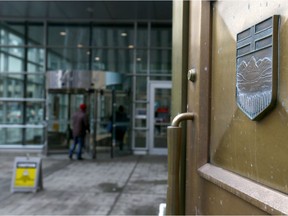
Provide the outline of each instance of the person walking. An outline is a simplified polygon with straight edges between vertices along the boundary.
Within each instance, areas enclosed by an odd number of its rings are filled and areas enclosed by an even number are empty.
[[[79,109],[78,111],[73,114],[72,120],[73,134],[73,138],[74,142],[72,146],[69,151],[69,158],[71,159],[73,158],[73,154],[78,143],[77,159],[79,160],[83,160],[82,155],[82,149],[84,145],[86,132],[90,133],[89,120],[86,110],[87,106],[84,104],[80,104]]]
[[[117,112],[116,110],[116,115],[115,119],[116,123],[115,134],[116,141],[119,145],[120,152],[121,151],[123,150],[124,138],[127,128],[127,126],[128,118],[124,108],[121,104],[118,108]]]

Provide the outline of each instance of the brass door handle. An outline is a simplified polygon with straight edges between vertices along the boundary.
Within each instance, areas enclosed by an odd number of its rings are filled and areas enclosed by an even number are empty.
[[[180,212],[180,202],[179,204],[180,196],[180,170],[181,150],[182,136],[181,138],[182,128],[179,126],[182,121],[193,120],[194,118],[194,113],[181,113],[176,116],[173,120],[171,126],[168,126],[167,131],[168,156],[168,181],[167,196],[167,200],[166,215],[176,215],[183,214],[183,212]]]

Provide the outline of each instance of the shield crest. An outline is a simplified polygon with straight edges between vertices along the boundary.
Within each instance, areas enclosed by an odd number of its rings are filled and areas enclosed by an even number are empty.
[[[269,111],[274,107],[276,101],[277,95],[278,69],[278,30],[279,16],[275,15],[237,34],[236,71],[236,99],[238,107],[252,120],[259,120]]]

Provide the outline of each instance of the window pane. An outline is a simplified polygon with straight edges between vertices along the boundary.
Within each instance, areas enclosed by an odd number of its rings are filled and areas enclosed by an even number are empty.
[[[96,49],[98,50],[93,50],[92,67],[93,70],[102,70],[114,72],[127,73],[132,73],[133,69],[133,51],[128,49]]]
[[[1,54],[4,54],[5,57],[9,57],[11,56],[16,57],[20,57],[18,58],[24,59],[24,49],[22,48],[15,47],[11,48],[5,47],[1,47],[1,51],[0,49]]]
[[[27,71],[30,72],[44,72],[44,49],[32,48],[30,49],[28,49],[28,63],[27,67],[28,67]]]
[[[4,29],[0,28],[0,37],[1,35],[0,42],[1,46],[3,44],[7,44],[5,43],[6,35],[6,31]]]
[[[138,148],[145,148],[146,146],[146,140],[147,134],[146,130],[135,130],[135,147]]]
[[[26,136],[25,135],[26,140],[25,141],[25,145],[35,145],[35,144],[37,145],[44,144],[44,128],[26,128],[25,132]]]
[[[44,78],[44,74],[42,75],[32,75],[28,74],[27,77],[27,86],[26,97],[29,98],[40,98],[40,99],[45,97],[45,93]]]
[[[1,68],[0,66],[1,71],[0,72],[22,72],[24,68],[24,49],[22,48],[6,48],[2,47],[1,49],[0,47],[1,64]]]
[[[71,47],[88,46],[89,44],[89,27],[82,24],[78,24],[80,25],[52,25],[48,26],[48,45],[53,45]]]
[[[4,97],[4,92],[5,88],[4,84],[3,75],[2,76],[0,72],[0,98],[3,97]]]
[[[68,118],[68,95],[66,94],[49,94],[48,97],[48,102],[49,106],[48,111],[49,109],[49,114],[50,120],[57,120],[55,121],[67,120]],[[65,128],[66,130],[66,127]]]
[[[171,74],[171,58],[172,58],[171,54],[171,50],[152,50],[151,53],[151,60],[150,58],[151,66],[151,74]]]
[[[22,145],[24,144],[22,141],[23,135],[23,133],[25,133],[26,141],[25,143],[26,145],[33,145],[37,144],[42,145],[44,144],[44,140],[45,130],[44,128],[18,128],[12,127],[14,128],[0,128],[0,145],[9,144],[13,145],[17,144]]]
[[[24,144],[22,143],[22,139],[23,129],[21,128],[0,128],[0,145],[7,144]]]
[[[136,104],[135,113],[135,127],[138,128],[146,128],[147,120],[146,122],[147,118],[147,104],[145,103],[139,103],[141,104]]]
[[[7,109],[4,109],[4,105],[3,102],[0,102],[0,124],[1,124],[7,121],[6,119],[7,117]]]
[[[13,45],[15,46],[24,45],[24,41],[25,31],[24,24],[14,23],[6,23],[2,22],[0,25],[1,37],[1,45]]]
[[[148,28],[147,24],[138,24],[137,29],[137,47],[147,47],[148,45]]]
[[[72,70],[70,69],[77,70],[77,69],[84,70],[89,70],[89,62],[90,54],[89,50],[85,49],[50,49],[48,52],[48,66],[49,70],[55,70],[59,69],[64,70]]]
[[[151,47],[171,47],[172,45],[172,29],[171,25],[157,24],[152,24],[151,27]]]
[[[22,59],[17,58],[13,57],[9,57],[8,60],[8,71],[11,72],[22,72],[24,69],[24,60]]]
[[[8,71],[7,67],[8,65],[4,63],[6,62],[5,59],[5,54],[1,52],[0,53],[0,72],[7,71]]]
[[[170,81],[172,77],[170,76],[172,75],[168,76],[170,75],[166,76],[150,76],[150,80],[159,80],[164,81],[169,80]]]
[[[29,102],[25,103],[25,107],[26,111],[25,121],[23,121],[24,102],[2,102],[4,101],[0,102],[0,124],[42,124],[44,119],[44,111],[45,103],[43,102]]]
[[[136,100],[145,101],[147,100],[147,94],[146,96],[147,88],[147,78],[143,76],[144,77],[140,76],[142,77],[136,77],[136,84],[135,82],[136,88]]]
[[[93,46],[104,47],[102,46],[109,47],[123,47],[127,48],[130,45],[134,45],[134,30],[133,25],[124,25],[120,26],[110,25],[98,25],[100,26],[95,26],[93,29],[93,35],[92,44]]]
[[[28,44],[31,45],[42,45],[44,41],[44,29],[43,24],[29,24],[28,29]]]
[[[0,100],[0,124],[22,124],[23,122],[23,103],[19,102],[1,102]]]
[[[18,74],[0,74],[0,96],[3,97],[16,98],[20,98],[24,97],[23,91],[24,87],[24,75]]]
[[[136,55],[136,73],[139,73],[146,74],[148,69],[147,66],[147,50],[137,50]]]
[[[27,102],[26,105],[26,124],[41,124],[44,120],[44,108],[45,104],[40,102]]]

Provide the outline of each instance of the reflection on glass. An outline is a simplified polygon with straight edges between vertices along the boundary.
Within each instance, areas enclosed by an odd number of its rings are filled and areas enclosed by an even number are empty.
[[[26,108],[26,124],[41,124],[43,122],[44,118],[44,103],[28,102],[27,101]]]
[[[26,89],[26,97],[29,98],[38,98],[40,99],[45,97],[44,80],[44,74],[38,75],[32,75],[28,74],[27,76]]]
[[[5,56],[3,52],[2,54],[0,51],[0,72],[7,71],[5,63],[5,59],[4,56]]]
[[[29,24],[28,29],[28,44],[31,45],[42,45],[44,40],[44,29],[43,24]]]
[[[120,25],[114,26],[116,25],[98,25],[94,27],[93,28],[93,33],[92,46],[105,47],[123,47],[128,48],[129,45],[134,45],[134,30],[133,25]]]
[[[1,63],[2,63],[0,68],[1,70],[1,72],[22,72],[24,68],[24,49],[20,48],[7,48],[2,47],[0,50]]]
[[[28,49],[28,67],[27,71],[30,72],[44,72],[44,49],[33,48],[29,48],[31,49]]]
[[[92,65],[92,70],[100,70],[116,72],[125,73],[132,73],[133,69],[133,51],[128,49],[95,49],[97,50],[93,50]]]
[[[172,29],[170,24],[152,24],[151,27],[151,47],[171,47],[172,45]]]
[[[165,81],[166,81],[169,80],[167,81],[171,80],[171,75],[169,76],[163,75],[165,76],[153,75],[155,76],[150,76],[151,81],[152,80]]]
[[[53,45],[69,47],[76,47],[81,46],[86,47],[84,46],[89,46],[89,26],[84,24],[74,25],[64,25],[50,24],[48,27],[48,45]]]
[[[171,58],[172,58],[171,54],[172,54],[170,49],[166,49],[168,50],[151,50],[151,56],[150,61],[151,67],[151,74],[171,74]]]
[[[0,111],[0,116],[1,124],[22,124],[23,122],[23,102],[1,102]]]
[[[0,98],[3,97],[4,97],[4,87],[5,89],[3,77],[0,72]]]
[[[6,71],[13,72],[22,72],[24,68],[24,60],[22,59],[17,58],[11,56],[9,57],[8,58],[7,64],[8,66],[8,70]]]
[[[154,127],[155,125],[154,132],[154,147],[157,148],[167,148],[167,139],[166,141],[167,135],[167,127],[169,126],[170,122],[171,102],[171,90],[169,89],[155,89],[155,108],[154,106],[155,112],[155,116]]]
[[[46,129],[42,128],[27,128],[25,131],[26,137],[25,135],[26,140],[25,141],[25,145],[36,145],[34,144],[38,145],[44,143],[44,133],[45,135],[44,130]]]
[[[102,92],[97,95],[97,111],[96,115],[97,121],[97,134],[104,134],[111,133],[111,128],[109,124],[111,122],[112,110],[112,93],[110,92]]]
[[[138,103],[136,104],[135,113],[135,127],[140,128],[146,128],[147,120],[147,104],[145,103]]]
[[[148,45],[148,28],[147,24],[138,24],[137,29],[137,47],[147,47]]]
[[[57,69],[66,70],[71,69],[75,70],[79,69],[80,70],[89,70],[89,62],[90,54],[89,50],[83,48],[75,49],[70,48],[72,49],[64,48],[66,49],[49,49],[48,52],[48,66],[49,70],[59,70]]]
[[[147,100],[147,94],[146,96],[147,86],[147,77],[145,76],[138,76],[140,77],[136,77],[136,100],[145,101]]]
[[[148,69],[147,66],[147,50],[137,50],[136,53],[136,73],[147,74]]]
[[[15,47],[11,48],[10,46],[10,48],[6,47],[1,47],[1,54],[2,52],[5,56],[6,57],[12,57],[17,58],[21,60],[22,59],[23,61],[24,55],[24,49],[22,48]]]
[[[16,74],[10,73],[12,74],[0,74],[1,81],[0,82],[0,93],[1,97],[20,98],[24,96],[23,90],[24,86],[24,75],[20,74]]]
[[[45,103],[43,102],[26,102],[24,107],[24,102],[0,102],[0,124],[42,124],[44,119],[44,111]],[[23,116],[24,110],[25,109],[26,116]]]
[[[9,22],[3,22],[0,24],[1,38],[1,45],[8,45],[19,46],[24,45],[24,41],[25,31],[24,24],[21,24]]]
[[[21,128],[0,128],[0,145],[7,144],[18,144],[22,145],[22,135],[23,129]]]
[[[145,115],[145,118],[142,118],[140,119],[136,117],[135,120],[135,127],[140,128],[145,128],[146,126],[146,121],[147,117]]]
[[[68,118],[68,94],[49,94],[48,98],[49,108],[49,114],[50,120],[54,121],[54,120],[58,121],[59,120],[67,120]],[[53,123],[52,121],[51,123]]]
[[[146,130],[135,130],[135,147],[138,148],[145,148],[146,146],[146,138],[147,134]]]

